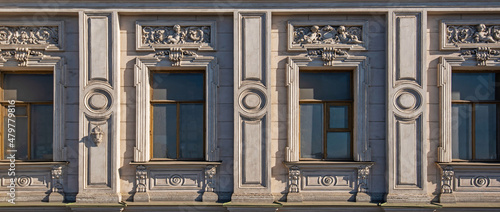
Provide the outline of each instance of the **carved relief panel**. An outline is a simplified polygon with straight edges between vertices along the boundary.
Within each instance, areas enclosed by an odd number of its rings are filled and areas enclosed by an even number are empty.
[[[325,21],[303,22],[293,21],[288,23],[288,51],[304,51],[308,49],[329,47],[356,50],[366,50],[368,46],[367,22],[353,21],[344,22],[334,21]]]

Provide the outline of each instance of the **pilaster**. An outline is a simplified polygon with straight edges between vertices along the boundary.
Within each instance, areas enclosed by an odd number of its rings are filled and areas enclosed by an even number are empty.
[[[79,12],[80,30],[80,81],[79,90],[80,94],[79,111],[79,191],[77,197],[77,202],[119,202],[121,198],[119,187],[118,165],[120,157],[118,153],[120,140],[119,125],[119,105],[120,83],[118,51],[119,45],[118,16],[116,12],[83,12]]]
[[[388,48],[387,101],[387,157],[388,191],[387,202],[428,202],[430,199],[427,194],[426,184],[427,180],[427,161],[426,146],[427,130],[425,126],[427,122],[426,100],[427,92],[426,85],[427,81],[425,59],[426,45],[425,41],[426,15],[426,11],[390,11],[388,23]]]
[[[274,198],[271,194],[270,132],[271,89],[270,82],[270,40],[271,18],[270,12],[236,11],[234,15],[234,127],[234,190],[231,202],[247,202],[272,203]]]

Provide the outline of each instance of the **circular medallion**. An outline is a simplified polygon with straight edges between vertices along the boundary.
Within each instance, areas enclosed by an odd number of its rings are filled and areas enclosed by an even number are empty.
[[[261,100],[259,96],[258,95],[254,93],[249,93],[251,94],[247,94],[244,98],[243,104],[247,107],[245,108],[252,109],[256,108],[261,105]]]
[[[266,89],[260,85],[256,84],[247,84],[249,85],[242,86],[240,90],[239,99],[239,105],[238,109],[243,116],[253,119],[258,118],[263,116],[266,112],[265,108],[267,105]]]
[[[325,186],[328,186],[333,184],[335,180],[332,176],[324,176],[322,180],[322,184]]]
[[[91,112],[98,113],[103,113],[109,110],[111,106],[112,102],[112,100],[111,96],[109,92],[103,89],[97,88],[98,89],[93,89],[89,91],[85,97],[85,105],[87,109]]]
[[[182,185],[183,181],[183,179],[180,175],[174,174],[176,175],[172,175],[170,178],[170,184],[174,186],[177,186]]]
[[[489,178],[482,176],[478,176],[480,177],[476,177],[474,180],[474,183],[476,187],[483,187],[487,185],[489,180],[487,179]]]
[[[31,183],[31,178],[27,176],[23,175],[24,176],[21,176],[17,178],[17,182],[20,187],[25,187],[30,185]]]
[[[104,109],[107,104],[108,100],[105,95],[104,95],[100,93],[97,93],[93,95],[89,98],[89,106],[96,110]]]
[[[415,96],[409,93],[403,93],[398,97],[397,102],[398,100],[398,105],[403,109],[408,109],[414,107],[415,103],[416,105],[416,100]]]

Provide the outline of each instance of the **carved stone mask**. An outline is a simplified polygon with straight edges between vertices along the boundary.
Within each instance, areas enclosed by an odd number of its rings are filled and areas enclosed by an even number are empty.
[[[94,127],[91,133],[91,137],[94,142],[97,146],[102,142],[104,136],[104,132],[103,131],[100,127],[99,125],[95,127]]]

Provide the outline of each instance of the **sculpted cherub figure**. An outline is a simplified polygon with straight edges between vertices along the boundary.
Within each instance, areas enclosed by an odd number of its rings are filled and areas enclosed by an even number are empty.
[[[180,25],[177,24],[173,26],[174,34],[167,37],[168,41],[168,44],[173,44],[182,43],[183,37],[184,37],[184,33],[181,30],[181,29]]]
[[[475,31],[474,38],[476,42],[496,43],[494,42],[496,42],[495,39],[494,40],[492,36],[490,36],[486,29],[486,27],[484,24],[480,24],[476,27],[477,31],[476,33]]]
[[[345,26],[339,26],[337,30],[337,36],[338,40],[342,43],[362,43],[356,35],[350,34],[347,32]]]

